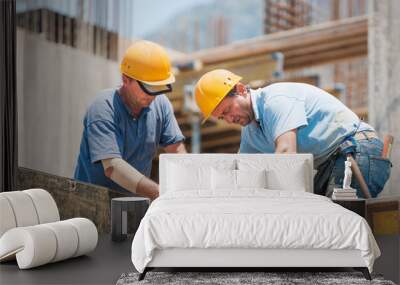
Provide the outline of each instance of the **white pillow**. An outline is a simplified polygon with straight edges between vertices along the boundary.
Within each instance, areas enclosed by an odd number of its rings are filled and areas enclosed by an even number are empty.
[[[267,181],[266,170],[262,170],[258,171],[256,170],[236,170],[237,182],[237,187],[240,188],[267,188]]]
[[[173,163],[168,163],[168,171],[169,175],[167,179],[167,187],[168,191],[181,191],[199,189],[211,189],[211,184],[210,173],[211,167],[179,164]]]
[[[236,170],[222,169],[220,169],[212,168],[211,174],[212,188],[214,190],[222,189],[229,190],[236,190]]]
[[[270,169],[266,171],[268,184],[268,189],[277,190],[301,191],[306,192],[305,168],[303,163],[299,164],[295,164],[291,167],[283,170],[281,169]]]
[[[294,156],[293,158],[289,157],[278,157],[275,159],[263,159],[259,158],[249,159],[242,159],[238,160],[238,166],[239,170],[256,170],[265,169],[266,171],[267,188],[273,190],[307,191],[309,184],[307,177],[306,161],[296,159]]]
[[[212,188],[214,190],[235,190],[243,188],[267,188],[266,170],[259,171],[255,170],[236,170],[218,169],[212,168],[211,174]]]

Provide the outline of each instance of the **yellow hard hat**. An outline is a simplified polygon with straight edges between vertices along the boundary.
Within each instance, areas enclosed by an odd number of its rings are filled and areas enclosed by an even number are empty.
[[[203,123],[206,121],[218,105],[235,85],[243,78],[227,70],[223,69],[218,69],[206,73],[200,78],[195,87],[195,98],[196,102],[204,117]]]
[[[164,48],[153,42],[141,40],[136,42],[129,47],[126,51],[121,63],[120,68],[121,73],[129,77],[147,84],[150,85],[165,85],[175,83],[175,78],[172,72],[169,58]]]

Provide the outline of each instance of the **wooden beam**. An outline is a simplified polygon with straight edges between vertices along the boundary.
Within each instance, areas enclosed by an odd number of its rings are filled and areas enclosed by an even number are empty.
[[[238,153],[240,146],[241,145],[233,145],[231,146],[227,146],[212,148],[206,150],[207,152],[212,153]]]
[[[217,134],[223,136],[223,133],[226,132],[230,132],[234,131],[240,133],[241,131],[240,127],[235,126],[237,125],[232,125],[222,124],[221,125],[217,125],[208,127],[205,127],[201,128],[201,135],[204,136],[209,135],[213,135]],[[187,138],[189,138],[192,136],[192,132],[191,129],[190,129],[183,131],[183,135]]]
[[[236,134],[238,135],[229,136],[221,138],[210,140],[209,140],[202,142],[201,147],[203,149],[207,149],[215,147],[218,147],[226,145],[230,145],[235,144],[240,145],[241,136],[240,134]]]
[[[365,56],[367,53],[367,44],[360,44],[353,46],[349,47],[335,50],[336,51],[325,51],[300,57],[288,59],[285,62],[285,70],[289,70],[298,69],[304,68],[306,66],[331,63],[359,56]]]
[[[312,84],[310,85],[318,86],[319,84],[319,79],[318,75],[314,75],[316,76],[311,76],[291,77],[279,79],[263,80],[259,80],[253,81],[249,83],[250,88],[254,89],[261,88],[274,83],[283,82],[294,82]]]
[[[353,37],[338,41],[334,38],[329,41],[316,45],[306,46],[300,49],[287,50],[284,54],[286,60],[290,58],[294,58],[306,55],[315,54],[319,52],[329,51],[346,48],[361,44],[366,46],[368,39],[367,34],[363,34]]]
[[[325,50],[324,45],[329,42],[336,42],[334,50],[340,49],[340,45],[345,43],[349,40],[356,38],[366,38],[368,30],[368,16],[361,16],[359,17],[354,17],[291,30],[262,36],[255,38],[238,42],[223,46],[199,51],[181,58],[180,62],[196,60],[200,60],[206,65],[214,64],[242,58],[246,58],[263,54],[269,54],[279,51],[284,53],[289,52],[301,51],[302,49],[312,47],[318,50],[318,46],[322,47],[321,51]],[[301,64],[309,65],[304,59]],[[318,63],[314,60],[312,64]],[[360,52],[365,52],[362,48]]]

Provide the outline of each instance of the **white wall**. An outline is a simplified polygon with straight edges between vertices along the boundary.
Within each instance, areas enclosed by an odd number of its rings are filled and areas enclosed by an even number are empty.
[[[31,168],[63,176],[72,177],[79,149],[82,130],[82,121],[86,108],[96,95],[99,90],[117,86],[120,82],[119,67],[118,63],[101,58],[76,49],[46,41],[36,34],[31,34],[18,28],[17,33],[17,86],[19,130],[19,166]]]

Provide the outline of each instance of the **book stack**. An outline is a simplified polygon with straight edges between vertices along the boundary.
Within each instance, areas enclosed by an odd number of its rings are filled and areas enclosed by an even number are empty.
[[[357,198],[356,189],[350,188],[351,189],[334,188],[333,194],[332,195],[332,199],[337,200],[355,200],[359,198]]]

